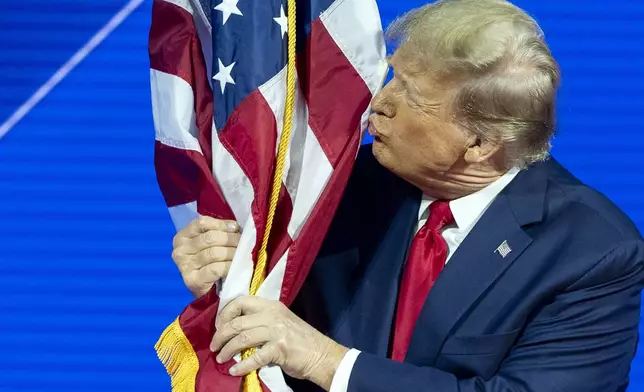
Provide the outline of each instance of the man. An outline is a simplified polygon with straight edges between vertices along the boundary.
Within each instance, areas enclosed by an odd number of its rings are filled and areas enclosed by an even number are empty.
[[[630,365],[636,351],[644,259],[644,243],[634,224],[609,201],[574,178],[548,154],[555,126],[555,96],[560,74],[535,21],[518,8],[502,0],[446,0],[411,11],[393,24],[388,34],[400,44],[390,62],[396,76],[374,99],[370,131],[376,140],[360,152],[349,185],[321,251],[292,311],[279,303],[252,297],[236,299],[225,308],[211,348],[221,363],[248,347],[262,346],[255,355],[230,369],[238,376],[273,362],[291,376],[294,390],[315,390],[314,384],[331,391],[371,392],[388,391],[481,392],[625,391]],[[239,236],[233,223],[202,218],[176,236],[174,257],[189,287],[199,296],[224,276]]]

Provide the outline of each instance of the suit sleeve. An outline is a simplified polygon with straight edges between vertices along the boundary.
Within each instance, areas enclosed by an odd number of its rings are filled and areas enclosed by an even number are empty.
[[[637,349],[640,303],[640,294],[643,278],[643,251],[641,243],[616,248],[599,261],[591,270],[573,284],[556,295],[530,318],[523,332],[508,354],[495,375],[488,379],[479,378],[459,379],[452,374],[430,367],[419,367],[374,356],[363,352],[358,357],[353,368],[349,382],[348,392],[397,392],[416,391],[439,392],[550,392],[557,391],[610,392],[626,390],[631,361]]]

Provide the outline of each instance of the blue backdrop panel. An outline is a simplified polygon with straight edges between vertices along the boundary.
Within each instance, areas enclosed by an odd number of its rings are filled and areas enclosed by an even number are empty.
[[[0,141],[0,391],[169,391],[168,379],[152,348],[160,332],[191,300],[170,257],[173,228],[156,184],[152,159],[154,131],[151,118],[147,42],[152,0],[147,0]],[[644,178],[642,114],[644,95],[644,3],[636,0],[594,1],[521,0],[516,2],[537,17],[563,70],[563,84],[559,102],[559,135],[555,141],[554,155],[582,179],[608,195],[644,230]],[[128,2],[124,0],[0,0],[0,125]],[[422,1],[379,0],[385,23]],[[644,391],[644,357],[633,362],[631,391]]]

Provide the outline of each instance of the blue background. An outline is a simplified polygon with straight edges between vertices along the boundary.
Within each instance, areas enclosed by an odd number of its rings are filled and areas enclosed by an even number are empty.
[[[167,377],[152,348],[160,332],[191,300],[170,257],[173,228],[156,183],[152,160],[154,136],[150,104],[147,41],[152,0],[146,1],[0,141],[0,391],[161,391],[169,389]],[[539,20],[564,74],[559,103],[559,132],[553,154],[580,178],[608,195],[644,230],[644,175],[642,115],[644,94],[644,2],[637,0],[594,1],[590,0],[522,0],[516,2]],[[128,1],[124,0],[0,0],[0,125]],[[422,0],[379,0],[385,25],[401,12],[421,4]],[[644,353],[633,363],[631,391],[644,391]]]

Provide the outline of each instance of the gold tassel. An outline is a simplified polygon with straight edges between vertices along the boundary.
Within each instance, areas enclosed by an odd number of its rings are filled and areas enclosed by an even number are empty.
[[[166,369],[171,378],[172,392],[194,392],[197,373],[199,369],[199,362],[196,354],[191,344],[185,335],[179,323],[179,318],[178,318],[165,329],[155,346],[158,357]]]

